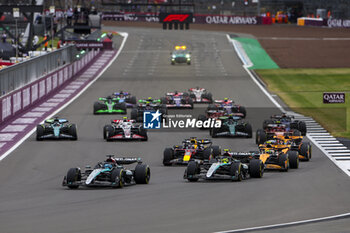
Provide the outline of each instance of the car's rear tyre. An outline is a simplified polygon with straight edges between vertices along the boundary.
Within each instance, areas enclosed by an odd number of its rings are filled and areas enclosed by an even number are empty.
[[[120,168],[116,168],[112,171],[111,176],[111,181],[113,185],[112,187],[115,188],[123,188],[125,183],[124,174],[124,169]]]
[[[241,162],[233,162],[231,165],[230,170],[230,174],[232,178],[235,177],[235,180],[238,181],[242,181],[242,166]]]
[[[174,156],[174,150],[171,148],[167,148],[164,150],[163,157],[163,165],[166,166],[170,166],[172,165],[171,160],[173,160]]]
[[[196,162],[194,161],[190,161],[188,164],[187,168],[185,172],[188,174],[186,174],[187,176],[187,180],[191,182],[195,182],[198,181],[198,178],[194,176],[196,175],[198,170],[198,166]]]
[[[138,110],[136,109],[132,109],[131,112],[131,119],[137,121],[138,114]]]
[[[218,107],[214,104],[209,104],[209,106],[207,108],[208,111],[214,110],[218,110]]]
[[[267,119],[269,120],[264,120],[263,125],[263,129],[266,129],[269,124],[273,124],[274,123],[273,120]]]
[[[43,141],[42,136],[44,136],[44,132],[45,130],[43,126],[41,125],[37,125],[36,132],[36,140],[38,141],[42,141],[42,139]]]
[[[299,166],[299,156],[297,151],[288,151],[287,153],[288,155],[290,168],[293,169],[297,169]]]
[[[205,148],[203,151],[203,160],[210,160],[212,153],[211,149],[209,148]]]
[[[111,125],[107,125],[107,127],[105,127],[105,139],[108,141],[110,141],[110,137],[114,136],[114,129]]]
[[[307,130],[306,123],[303,121],[299,121],[298,124],[298,129],[301,133],[302,136],[306,136]]]
[[[149,166],[145,164],[137,164],[135,168],[135,172],[134,176],[136,184],[148,184],[150,179],[151,174]]]
[[[289,166],[289,161],[288,154],[281,154],[279,157],[278,161],[280,166],[281,166],[281,171],[286,172],[288,171],[290,164]]]
[[[249,163],[249,172],[251,177],[254,178],[262,178],[263,176],[264,169],[264,165],[262,161],[259,159],[251,159]]]
[[[248,135],[247,134],[247,138],[252,138],[252,125],[249,123],[248,122],[245,126],[245,131]]]
[[[137,101],[135,96],[131,96],[129,100],[129,103],[134,104],[138,103],[137,102]]]
[[[301,136],[301,132],[298,130],[294,130],[293,132],[293,136]]]
[[[265,143],[266,139],[267,141],[267,136],[264,130],[260,129],[258,129],[256,133],[256,143],[257,145]]]
[[[219,146],[214,145],[210,148],[212,148],[212,153],[214,157],[214,158],[221,155],[221,147]]]
[[[148,139],[147,130],[145,128],[141,127],[139,131],[140,135],[140,136],[145,137],[140,140],[144,141],[147,141]]]
[[[239,113],[242,113],[243,114],[243,118],[245,118],[247,114],[246,109],[244,106],[240,106],[239,109]]]
[[[211,93],[207,93],[207,98],[209,101],[209,103],[212,103],[213,101],[212,94]]]
[[[125,102],[121,102],[123,103],[119,103],[115,105],[115,109],[118,110],[122,110],[121,114],[127,114],[127,107]]]
[[[71,124],[71,126],[69,128],[69,133],[72,137],[71,140],[76,140],[78,139],[77,134],[77,129],[76,124]]]
[[[307,161],[309,161],[311,158],[311,144],[307,142],[308,143],[305,143],[301,144],[299,151],[300,155],[301,155],[305,158],[302,160]]]
[[[75,183],[81,181],[81,172],[80,168],[70,168],[67,173],[66,180],[67,178],[67,184],[68,188],[72,189],[76,189],[80,186],[73,183]]]

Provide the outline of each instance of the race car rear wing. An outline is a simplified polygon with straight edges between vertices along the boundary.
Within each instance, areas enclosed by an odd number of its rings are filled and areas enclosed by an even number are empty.
[[[138,162],[136,163],[142,163],[142,159],[141,158],[133,157],[114,157],[115,161],[119,164],[125,164],[125,165],[134,163]]]

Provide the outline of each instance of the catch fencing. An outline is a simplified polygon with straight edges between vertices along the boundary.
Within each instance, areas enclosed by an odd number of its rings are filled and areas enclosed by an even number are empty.
[[[0,96],[3,96],[36,80],[39,79],[45,75],[73,62],[77,53],[77,49],[74,45],[70,45],[62,48],[34,58],[25,61],[2,69],[0,71]]]

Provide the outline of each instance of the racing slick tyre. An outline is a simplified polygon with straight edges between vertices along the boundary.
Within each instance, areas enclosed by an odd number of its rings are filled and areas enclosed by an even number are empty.
[[[309,142],[301,144],[299,151],[299,154],[305,158],[301,159],[304,161],[309,161],[311,158],[311,144]]]
[[[140,140],[142,141],[147,141],[148,140],[147,131],[145,128],[141,127],[139,130],[140,137],[141,136],[145,137]]]
[[[105,125],[104,132],[105,138],[107,141],[111,141],[110,137],[114,136],[114,129],[111,125],[107,125],[106,127]]]
[[[41,125],[37,125],[36,132],[36,139],[37,141],[41,141],[44,140],[40,137],[44,136],[44,132],[45,130],[43,126]]]
[[[294,130],[293,132],[293,136],[301,136],[301,132],[298,130]]]
[[[77,129],[76,124],[71,124],[71,126],[69,128],[69,133],[72,137],[71,140],[76,140],[78,139],[77,134]]]
[[[175,62],[173,61],[171,61],[171,65],[175,65]]]
[[[273,120],[269,120],[271,119],[267,120],[264,120],[263,125],[263,129],[266,129],[269,124],[273,124]]]
[[[222,147],[218,146],[215,145],[211,147],[212,149],[212,153],[214,157],[214,158],[221,155],[221,148]]]
[[[150,179],[151,174],[149,166],[145,164],[137,164],[135,168],[135,171],[134,176],[136,184],[148,184]]]
[[[191,65],[191,62],[189,61],[188,60],[187,65]]]
[[[298,124],[298,129],[301,133],[302,136],[306,136],[307,130],[306,123],[303,121],[299,121]]]
[[[137,121],[138,115],[138,110],[136,109],[132,109],[131,114],[131,119]]]
[[[199,181],[198,180],[197,176],[196,178],[194,177],[198,172],[197,173],[198,169],[198,166],[196,162],[194,161],[190,161],[188,164],[187,168],[185,172],[187,173],[187,177],[188,181],[193,182]]]
[[[258,129],[256,133],[256,143],[257,145],[265,143],[266,139],[267,141],[267,136],[264,130],[260,129]]]
[[[97,114],[97,111],[102,109],[103,106],[101,106],[102,104],[98,102],[95,102],[93,106],[93,114]]]
[[[214,138],[218,137],[217,136],[217,132],[218,134],[219,129],[214,127],[215,128],[211,128],[210,131],[210,136],[212,136]]]
[[[212,103],[213,101],[212,94],[211,93],[208,93],[207,92],[206,97],[209,101],[209,103]]]
[[[114,106],[114,107],[117,111],[118,109],[124,111],[120,114],[127,114],[127,107],[125,103],[126,102],[121,102],[123,103],[119,103],[115,105]]]
[[[243,114],[243,118],[245,118],[247,114],[246,112],[246,108],[244,106],[240,106],[239,109],[239,111],[238,112]]]
[[[190,98],[188,98],[188,104],[192,105],[191,106],[190,109],[193,109],[194,105],[193,100]]]
[[[184,98],[189,98],[191,96],[186,92],[184,92],[183,95]]]
[[[209,104],[209,106],[207,108],[208,111],[213,110],[218,110],[218,107],[214,104]]]
[[[249,173],[252,178],[262,178],[263,176],[264,170],[264,166],[263,162],[259,159],[251,159],[249,163]]]
[[[292,169],[297,169],[299,166],[299,156],[297,151],[288,151],[287,153],[288,155],[290,167]]]
[[[281,171],[286,172],[288,171],[290,164],[289,166],[289,161],[288,154],[281,154],[278,159],[278,162],[281,167]]]
[[[131,96],[128,101],[130,103],[135,105],[137,103],[136,98],[135,96]]]
[[[212,155],[212,152],[210,148],[205,148],[203,151],[203,160],[210,160]]]
[[[113,185],[112,187],[115,188],[123,188],[125,183],[124,174],[124,169],[120,168],[116,168],[112,171],[111,176],[111,181]]]
[[[245,132],[249,135],[245,136],[248,138],[252,138],[252,127],[250,123],[247,123],[245,126]]]
[[[167,104],[168,102],[166,97],[161,97],[160,100],[161,104]]]
[[[66,180],[67,178],[67,184],[68,188],[72,189],[76,189],[80,186],[79,185],[73,184],[71,183],[75,183],[81,181],[81,170],[78,168],[70,168],[67,173]]]
[[[207,117],[204,115],[199,115],[198,117],[198,121],[202,121],[203,122],[207,120]],[[206,128],[202,127],[198,129],[204,130]]]
[[[172,148],[167,148],[164,150],[163,157],[163,165],[166,166],[170,166],[172,165],[171,160],[173,160],[174,156],[174,152]]]
[[[230,173],[231,177],[235,177],[235,180],[238,181],[242,181],[242,166],[241,162],[233,162],[231,165],[230,169]]]

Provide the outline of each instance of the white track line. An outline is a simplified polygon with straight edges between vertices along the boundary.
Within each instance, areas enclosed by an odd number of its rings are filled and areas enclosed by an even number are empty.
[[[275,229],[288,227],[298,225],[309,224],[323,221],[339,219],[345,218],[349,218],[350,216],[350,212],[342,214],[325,217],[317,218],[306,220],[297,221],[293,222],[289,222],[285,223],[277,224],[262,226],[247,228],[238,229],[234,230],[223,231],[215,232],[216,233],[228,233],[247,232],[251,231],[262,230]]]
[[[123,48],[128,37],[128,33],[126,33],[120,32],[122,33],[118,33],[123,37],[123,40],[120,47],[118,51],[114,57],[104,69],[97,75],[95,79],[94,79],[84,88],[75,96],[63,105],[61,108],[57,109],[54,113],[47,117],[48,118],[50,118],[54,116],[59,112],[61,111],[76,99],[87,89],[104,73],[106,69],[108,69],[110,65],[114,62],[121,52]],[[11,148],[2,155],[0,157],[0,161],[1,161],[5,158],[20,145],[32,134],[35,132],[36,127],[32,127],[34,128],[27,134],[18,142]]]

